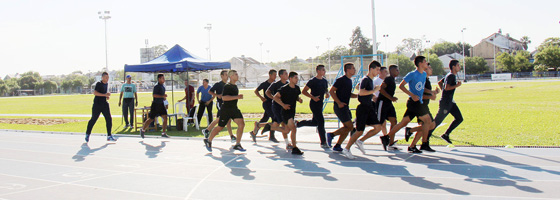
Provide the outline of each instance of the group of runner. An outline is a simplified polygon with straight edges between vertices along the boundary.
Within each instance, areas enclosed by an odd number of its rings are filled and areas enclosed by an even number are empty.
[[[352,77],[357,73],[353,63],[344,64],[344,76],[337,79],[329,91],[328,82],[325,78],[326,71],[324,65],[316,66],[317,75],[307,82],[302,91],[298,85],[299,77],[296,72],[289,72],[285,69],[269,71],[269,78],[258,86],[254,92],[261,100],[264,111],[263,117],[255,123],[254,129],[249,133],[255,143],[258,131],[262,128],[261,134],[270,131],[268,140],[278,143],[274,132],[281,132],[288,151],[296,155],[303,155],[302,151],[298,148],[296,136],[298,127],[307,126],[316,126],[322,148],[331,148],[336,152],[340,152],[349,159],[355,159],[350,150],[353,144],[365,155],[364,142],[380,132],[384,134],[380,138],[384,150],[397,150],[395,134],[405,126],[405,139],[408,143],[411,136],[416,134],[407,149],[409,153],[436,152],[429,146],[429,139],[436,127],[441,124],[447,115],[451,114],[455,119],[441,138],[450,143],[449,135],[463,120],[461,113],[453,99],[454,90],[462,84],[456,77],[461,67],[457,60],[452,60],[449,64],[450,72],[438,82],[438,87],[433,91],[429,78],[433,71],[424,56],[417,56],[414,61],[417,70],[408,73],[399,84],[399,89],[409,96],[406,104],[407,108],[402,119],[398,124],[394,103],[399,99],[395,96],[396,84],[395,79],[399,74],[398,66],[383,67],[378,61],[372,61],[369,65],[367,74],[360,81],[357,94],[352,93],[353,88]],[[205,136],[204,143],[208,151],[212,151],[212,142],[215,137],[224,127],[228,127],[235,150],[245,151],[240,142],[245,124],[242,114],[237,105],[243,97],[236,85],[239,77],[235,70],[224,70],[220,74],[222,80],[212,86],[209,92],[217,101],[218,114],[215,120],[202,132]],[[100,113],[103,113],[107,121],[108,141],[115,141],[110,132],[110,113],[107,101],[110,95],[107,91],[108,74],[104,73],[102,80],[97,83],[94,92],[95,97],[92,112],[92,118],[89,122],[85,141],[89,141],[91,130]],[[164,118],[162,137],[169,137],[165,134],[167,114],[164,103],[166,97],[163,74],[158,74],[158,84],[154,88],[151,112],[139,132],[143,139],[145,129],[158,115]],[[330,97],[334,101],[333,110],[344,126],[331,133],[326,133],[323,112],[324,99]],[[303,103],[300,94],[310,98],[309,106],[313,114],[312,120],[296,121],[295,116],[297,102]],[[429,101],[436,99],[436,95],[440,92],[439,87],[443,91],[435,121],[428,108]],[[351,98],[357,98],[359,102],[353,120],[349,104]],[[238,125],[236,136],[232,134],[230,123],[232,121]],[[414,118],[418,118],[418,127],[406,127]],[[342,145],[349,134],[350,138],[344,149]],[[385,129],[387,120],[391,124],[389,132]],[[364,135],[365,126],[374,127]],[[422,139],[420,150],[415,146]],[[333,147],[332,142],[337,135],[338,139]]]

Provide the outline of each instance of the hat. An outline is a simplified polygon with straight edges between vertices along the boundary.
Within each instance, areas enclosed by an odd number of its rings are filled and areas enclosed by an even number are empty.
[[[131,75],[126,75],[126,78],[131,78]]]

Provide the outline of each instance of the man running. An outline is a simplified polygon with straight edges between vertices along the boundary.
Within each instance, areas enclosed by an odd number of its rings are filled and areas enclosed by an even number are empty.
[[[134,122],[136,118],[134,115],[134,110],[135,106],[138,106],[138,99],[137,94],[136,85],[131,83],[131,75],[126,75],[126,83],[122,85],[119,100],[119,104],[117,105],[121,106],[121,103],[122,103],[122,117],[123,115],[126,126],[125,124],[125,129],[134,127],[133,126],[133,122]],[[130,113],[130,121],[129,123],[128,117],[128,113]],[[125,103],[120,102],[123,100],[123,95],[124,97],[124,102]],[[133,101],[136,100],[135,102]]]
[[[275,80],[277,75],[277,70],[271,69],[268,74],[269,75],[269,79],[261,83],[253,92],[261,99],[264,112],[263,116],[260,120],[255,122],[254,130],[250,132],[252,138],[255,143],[256,141],[256,135],[258,131],[261,127],[271,126],[271,125],[274,121],[274,116],[272,112],[272,102],[273,100],[266,95],[266,91]],[[277,139],[276,139],[274,134],[274,130],[270,130],[269,140],[273,142],[278,143]],[[272,118],[272,123],[268,123],[269,118]],[[260,94],[261,89],[263,91],[263,95]],[[261,133],[264,133],[264,129]]]
[[[447,74],[445,78],[441,80],[438,84],[443,91],[439,106],[438,112],[435,119],[435,127],[439,126],[449,113],[455,118],[446,131],[441,137],[443,139],[450,144],[452,143],[449,137],[450,133],[463,121],[462,115],[458,107],[453,98],[455,89],[461,86],[462,82],[456,80],[457,73],[462,69],[458,60],[451,60],[449,65],[450,69],[450,73]],[[433,130],[431,130],[429,134],[430,135],[432,134]]]
[[[200,125],[203,114],[205,109],[207,110],[207,117],[209,122],[213,122],[212,109],[213,101],[214,97],[210,94],[209,95],[209,91],[211,88],[209,85],[209,80],[207,79],[203,79],[203,85],[198,88],[197,90],[196,97],[199,104],[197,117],[199,125]],[[201,95],[202,93],[202,97],[200,97]]]
[[[391,123],[390,128],[392,130],[397,123],[396,112],[392,102],[397,102],[398,98],[394,96],[396,88],[395,77],[399,76],[399,70],[397,65],[389,65],[389,72],[390,76],[386,77],[380,87],[380,94],[378,98],[376,103],[378,120],[383,123],[382,128],[386,129],[386,122],[387,120]],[[395,145],[396,141],[390,141],[388,149],[396,150],[398,149]],[[386,134],[390,136],[389,137],[394,139],[394,134],[393,136]]]
[[[282,132],[283,137],[286,144],[287,149],[291,149],[292,147],[288,139],[288,137],[285,131],[287,125],[283,123],[282,116],[282,107],[275,101],[273,101],[272,104],[273,122],[271,126],[270,130],[278,131]],[[269,98],[274,99],[274,96],[282,86],[288,84],[288,80],[289,76],[288,72],[284,69],[280,69],[278,72],[278,76],[280,77],[280,80],[270,85],[268,89],[267,89],[265,93]]]
[[[245,149],[241,146],[240,142],[242,137],[244,126],[243,116],[241,112],[237,107],[237,103],[239,99],[243,99],[243,94],[239,94],[239,91],[237,87],[236,83],[238,79],[238,73],[234,70],[230,70],[227,74],[229,78],[230,82],[224,86],[222,95],[221,96],[223,103],[221,117],[220,115],[218,126],[213,129],[209,137],[204,139],[205,145],[208,151],[212,152],[212,141],[217,134],[228,124],[231,119],[238,125],[237,132],[236,143],[233,147],[233,149],[241,151],[245,151]]]
[[[424,56],[417,56],[414,61],[416,66],[416,70],[408,73],[400,83],[399,88],[405,93],[409,95],[409,98],[407,102],[407,109],[403,117],[402,121],[392,128],[389,134],[392,142],[397,131],[404,127],[413,119],[417,117],[424,122],[424,123],[421,129],[416,135],[412,142],[408,148],[408,153],[423,153],[416,148],[416,144],[421,137],[423,142],[427,142],[427,136],[429,127],[432,122],[428,114],[428,111],[422,106],[423,100],[422,100],[426,77],[425,69],[427,68],[427,63]],[[409,89],[405,88],[408,83]]]
[[[432,87],[431,83],[429,79],[429,76],[431,76],[433,71],[430,65],[430,63],[428,63],[428,67],[426,71],[427,75],[426,80],[425,87],[423,95],[423,101],[422,106],[427,110],[431,120],[433,121],[433,117],[430,111],[429,112],[429,107],[428,105],[430,101],[431,100],[435,100],[436,96],[439,92],[439,88],[436,87],[436,91],[432,91]],[[409,138],[412,134],[412,133],[420,131],[423,125],[423,123],[419,118],[418,120],[419,126],[414,127],[412,128],[406,127],[405,130],[405,139],[408,143]],[[431,152],[435,152],[435,150],[431,149],[429,145],[429,137],[430,139],[429,135],[427,138],[427,142],[425,143],[423,142],[419,150],[423,150]],[[429,128],[430,131],[434,129],[435,127],[435,123],[431,123],[430,127]]]
[[[379,62],[373,60],[369,65],[368,73],[362,80],[359,87],[358,100],[360,103],[356,109],[356,132],[350,137],[349,141],[344,149],[343,148],[342,154],[348,158],[353,159],[355,158],[350,151],[350,147],[355,143],[360,151],[365,155],[365,150],[363,146],[364,141],[373,136],[377,134],[381,129],[381,124],[378,120],[374,108],[373,101],[374,93],[378,91],[380,86],[374,87],[373,80],[378,74],[381,66]],[[372,126],[375,128],[369,131],[365,136],[358,140],[359,137],[362,136],[366,126]]]
[[[329,98],[328,89],[328,81],[324,77],[326,73],[325,66],[323,65],[317,65],[316,68],[317,75],[307,82],[302,91],[302,94],[310,98],[309,106],[313,114],[312,120],[305,120],[297,122],[297,127],[310,126],[316,126],[319,135],[321,147],[327,149],[331,147],[327,144],[326,139],[325,123],[323,113],[323,101],[326,94],[326,98]],[[307,92],[311,89],[311,93]]]
[[[334,84],[329,91],[330,96],[333,98],[334,102],[333,108],[335,113],[339,120],[343,123],[343,127],[342,127],[331,133],[327,133],[327,143],[330,147],[334,136],[340,136],[336,144],[333,148],[333,150],[338,152],[342,152],[343,148],[341,146],[343,142],[347,137],[349,132],[352,131],[353,127],[351,112],[350,113],[349,104],[350,98],[357,98],[357,95],[352,93],[352,76],[355,75],[356,70],[353,63],[344,63],[344,69],[345,75],[337,79]]]
[[[88,123],[86,132],[85,141],[89,143],[89,138],[93,128],[100,114],[102,113],[105,119],[106,123],[107,137],[107,141],[116,141],[112,136],[111,132],[112,124],[112,118],[108,101],[110,97],[111,93],[107,91],[108,85],[109,76],[107,72],[102,72],[102,79],[98,82],[96,84],[95,88],[93,92],[94,96],[94,102],[92,108],[92,116]]]
[[[218,124],[221,114],[221,108],[223,103],[222,96],[223,89],[227,82],[228,78],[228,71],[226,70],[222,70],[220,74],[220,76],[222,80],[219,82],[214,84],[210,90],[209,93],[210,94],[216,98],[217,98],[217,102],[216,106],[218,111],[217,110],[217,115],[215,120],[205,129],[202,130],[203,135],[204,133],[205,138],[208,138],[211,130]],[[236,138],[233,134],[231,127],[231,123],[229,121],[227,124],[227,129],[229,133],[232,142],[236,142]]]
[[[283,134],[286,135],[291,131],[292,149],[292,154],[297,155],[301,155],[304,153],[297,147],[296,136],[297,128],[294,121],[296,110],[296,103],[298,100],[301,104],[303,101],[299,96],[301,93],[299,86],[297,84],[299,79],[297,72],[289,72],[289,83],[280,88],[278,92],[274,96],[274,101],[282,107],[282,119],[283,123],[287,126]]]
[[[140,134],[142,138],[144,138],[145,130],[156,118],[157,116],[161,116],[163,119],[161,138],[162,137],[168,138],[169,137],[166,133],[167,123],[167,110],[163,101],[167,98],[167,94],[165,94],[165,88],[164,84],[165,82],[165,78],[163,74],[158,74],[157,76],[158,80],[158,84],[154,87],[153,92],[153,99],[148,117],[148,119],[144,122],[143,126],[140,130]]]

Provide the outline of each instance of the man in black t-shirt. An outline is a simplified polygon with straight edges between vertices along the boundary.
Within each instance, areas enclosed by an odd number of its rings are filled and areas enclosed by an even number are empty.
[[[226,70],[222,70],[220,74],[220,76],[222,80],[219,82],[215,83],[209,91],[209,95],[210,94],[216,98],[217,100],[216,106],[218,111],[217,112],[216,119],[209,124],[207,128],[202,130],[203,135],[204,134],[205,138],[208,138],[211,131],[218,123],[222,112],[221,113],[221,108],[223,103],[222,96],[223,90],[228,80],[228,71]],[[236,138],[233,134],[231,127],[231,123],[229,122],[228,121],[227,128],[227,129],[231,139],[231,142],[235,142]]]
[[[255,143],[256,141],[256,135],[259,129],[266,126],[271,126],[272,122],[268,123],[269,118],[273,118],[272,107],[272,99],[268,97],[265,93],[266,91],[275,80],[277,75],[277,70],[271,69],[268,74],[269,75],[269,79],[263,82],[255,89],[254,93],[261,99],[264,112],[263,116],[260,120],[255,122],[254,130],[250,132],[252,138]],[[269,140],[273,142],[278,143],[274,135],[274,130],[272,130],[269,136]],[[263,95],[260,94],[260,91],[263,91]],[[264,129],[261,134],[266,131]]]
[[[282,124],[282,117],[281,112],[282,108],[276,101],[272,101],[272,110],[273,116],[272,118],[273,122],[271,126],[270,130],[279,131],[283,133],[283,137],[287,145],[290,143],[287,141],[288,136],[285,134],[285,123],[283,126]],[[265,95],[272,99],[273,99],[275,94],[276,94],[281,87],[287,84],[288,84],[288,73],[285,69],[281,69],[278,71],[278,75],[280,78],[280,80],[270,85],[270,87],[266,90]],[[281,128],[280,125],[282,125],[282,126]],[[287,146],[289,147],[292,145]]]
[[[449,139],[449,135],[463,120],[462,115],[458,107],[453,98],[454,94],[456,88],[462,85],[462,81],[457,81],[456,77],[457,73],[462,69],[458,60],[451,60],[449,65],[451,71],[447,74],[445,78],[438,82],[438,84],[442,90],[442,96],[440,100],[438,112],[435,118],[435,127],[439,126],[448,114],[451,114],[455,119],[450,125],[446,131],[441,137],[443,139],[447,142],[451,144],[451,140]],[[435,129],[428,132],[431,137],[431,135]]]
[[[158,77],[158,85],[154,86],[153,93],[153,99],[148,117],[148,119],[144,122],[143,126],[140,130],[140,134],[143,139],[144,137],[144,130],[154,121],[157,116],[161,116],[163,120],[162,128],[162,132],[161,136],[166,138],[170,137],[166,134],[167,122],[167,110],[164,102],[167,97],[167,94],[165,94],[165,88],[164,84],[165,82],[165,78],[163,74],[158,74],[157,79]]]
[[[92,116],[88,123],[87,127],[85,140],[89,143],[89,138],[93,128],[100,114],[102,113],[105,119],[106,123],[107,137],[107,141],[116,141],[112,136],[111,132],[112,126],[112,119],[110,111],[109,103],[107,101],[109,100],[111,93],[107,91],[108,85],[109,76],[107,72],[103,72],[101,81],[97,82],[95,88],[93,92],[94,96],[94,102],[92,108]]]
[[[378,61],[372,61],[369,65],[368,73],[362,80],[359,87],[358,100],[360,103],[356,109],[356,131],[350,138],[345,148],[343,149],[342,154],[348,158],[353,159],[355,158],[350,151],[350,147],[355,143],[356,143],[357,148],[365,154],[364,143],[368,138],[372,137],[381,131],[381,125],[382,123],[377,120],[376,112],[374,109],[373,101],[372,100],[376,91],[379,91],[380,86],[374,87],[373,80],[379,73],[381,65]],[[373,126],[374,128],[367,132],[367,134],[358,140],[359,137],[362,136],[366,126]]]
[[[378,119],[381,123],[382,121],[384,127],[386,125],[386,121],[390,121],[390,128],[392,129],[397,123],[396,112],[392,102],[397,102],[398,98],[394,96],[396,88],[396,83],[395,79],[399,74],[399,70],[397,65],[389,65],[389,72],[390,76],[386,77],[383,82],[380,88],[380,94],[376,103]],[[390,141],[387,148],[394,150],[399,149],[394,145],[397,141]],[[389,135],[389,137],[394,139],[394,135]]]
[[[429,76],[431,76],[433,71],[430,65],[430,63],[428,63],[428,67],[426,70],[427,75],[423,97],[422,109],[426,110],[426,111],[429,115],[431,120],[433,121],[433,117],[429,109],[428,103],[429,105],[430,100],[435,100],[436,96],[439,92],[439,88],[436,87],[436,91],[432,91],[432,87],[431,83],[429,79]],[[418,132],[422,130],[422,128],[421,127],[425,124],[421,121],[423,120],[418,119],[419,126],[413,127],[414,128],[405,127],[405,140],[408,142],[409,139],[412,134],[412,133],[417,132],[417,136],[414,137],[418,137],[418,135],[423,135],[425,134]],[[431,152],[435,152],[429,145],[429,135],[422,143],[420,150],[425,150]],[[430,127],[427,129],[432,130],[435,128],[435,123],[430,123]]]
[[[238,125],[237,132],[236,143],[233,147],[233,149],[241,151],[245,151],[245,149],[241,146],[240,142],[242,137],[244,126],[243,116],[237,105],[239,99],[243,99],[243,94],[239,94],[239,91],[237,87],[236,83],[238,79],[238,73],[234,70],[230,70],[227,74],[229,78],[230,82],[224,86],[224,88],[221,97],[223,101],[222,112],[217,127],[213,129],[209,137],[204,139],[205,145],[208,151],[212,151],[212,141],[215,136],[228,124],[231,119]]]
[[[341,145],[348,135],[348,134],[353,128],[351,113],[349,108],[349,104],[350,98],[357,98],[357,95],[352,93],[353,86],[351,78],[355,75],[356,71],[353,63],[344,63],[344,69],[345,75],[337,79],[334,84],[329,91],[330,96],[333,98],[334,102],[333,109],[339,120],[343,123],[343,127],[342,127],[331,133],[327,133],[327,144],[331,147],[333,137],[338,135],[340,136],[336,144],[333,148],[334,151],[341,152],[343,149]]]
[[[292,154],[297,155],[302,155],[303,153],[297,146],[296,138],[297,128],[294,121],[296,110],[296,102],[303,102],[299,96],[301,93],[299,86],[296,85],[299,79],[297,72],[289,72],[289,84],[282,86],[279,90],[274,96],[274,100],[278,105],[282,107],[281,113],[282,117],[282,124],[287,126],[282,134],[286,135],[291,132],[292,148]],[[287,150],[291,149],[287,145]]]
[[[323,101],[326,94],[326,98],[329,98],[328,89],[328,81],[324,77],[326,73],[325,66],[323,65],[318,65],[316,68],[317,75],[315,77],[308,81],[302,91],[302,94],[310,98],[309,106],[313,114],[312,120],[306,120],[300,121],[296,123],[297,127],[310,126],[316,126],[319,135],[321,147],[326,149],[330,148],[326,141],[326,135],[324,118],[323,113]],[[307,91],[311,89],[311,94]]]

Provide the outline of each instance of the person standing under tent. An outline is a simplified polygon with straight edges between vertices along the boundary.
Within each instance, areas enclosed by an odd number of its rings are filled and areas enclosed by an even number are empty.
[[[131,83],[131,75],[126,75],[126,83],[122,85],[119,100],[119,104],[118,104],[120,107],[122,102],[122,114],[124,118],[125,124],[125,129],[127,128],[131,128],[133,127],[133,123],[135,120],[136,116],[134,116],[134,110],[135,106],[138,106],[138,101],[136,85]],[[129,123],[128,117],[128,113],[130,113],[130,121]]]
[[[209,122],[213,122],[212,109],[213,101],[214,97],[210,94],[209,95],[209,91],[211,88],[209,85],[209,80],[207,79],[203,79],[203,85],[199,86],[196,93],[196,98],[199,103],[197,117],[199,125],[200,125],[203,114],[205,109],[207,110],[207,117]],[[202,93],[202,97],[200,97],[201,95]]]

